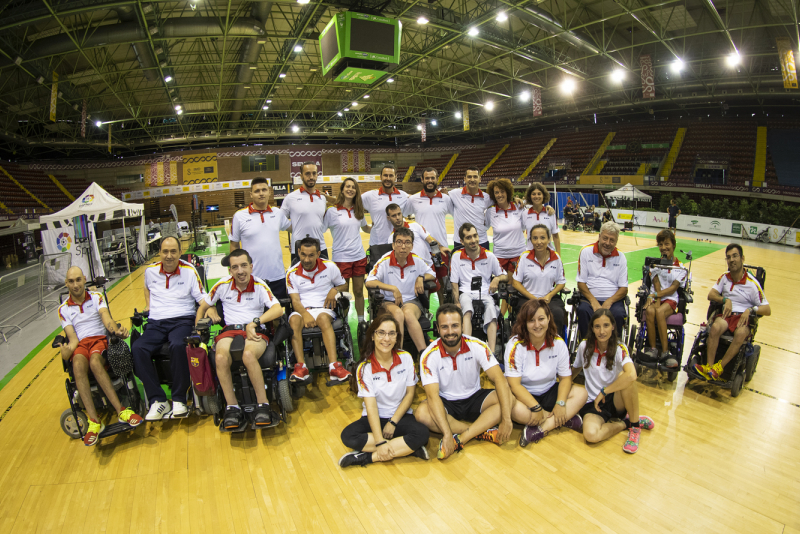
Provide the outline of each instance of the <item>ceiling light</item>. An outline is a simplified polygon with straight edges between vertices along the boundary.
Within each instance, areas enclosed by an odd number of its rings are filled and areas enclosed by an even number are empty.
[[[181,109],[183,107],[179,104],[174,106],[176,111]]]
[[[565,78],[561,84],[561,88],[562,92],[566,94],[570,94],[574,91],[576,86],[575,81],[571,78]]]
[[[504,12],[502,12],[497,15],[496,20],[498,22],[505,22],[508,18],[507,14]]]
[[[437,122],[436,120],[432,120],[431,123],[432,126],[437,126]]]
[[[429,21],[428,19],[422,16],[421,16],[417,19],[417,23],[421,25],[427,24]]]
[[[298,4],[304,5],[309,3],[311,1],[309,0],[297,0]]]
[[[357,102],[353,101],[355,102],[351,102],[351,106],[354,107],[356,107],[358,104],[358,102]]]
[[[169,82],[173,80],[172,76],[167,75],[164,79],[165,82]]]
[[[729,66],[733,67],[737,65],[740,61],[740,56],[738,52],[732,52],[726,59],[727,62]]]
[[[184,112],[183,111],[182,109],[178,109],[177,112],[178,115],[180,115]]]
[[[267,100],[266,101],[267,104],[272,103],[272,100],[269,99]]]
[[[344,108],[343,111],[345,112],[347,112],[351,109],[347,108]]]
[[[296,133],[300,130],[299,126],[295,125],[292,126],[292,130],[295,134]]]
[[[461,112],[456,112],[455,114],[455,118],[460,119],[462,116]]]
[[[618,68],[613,71],[612,72],[611,77],[614,82],[621,83],[624,79],[626,74],[624,70],[620,68]]]
[[[683,68],[684,66],[684,62],[679,58],[678,58],[672,63],[671,67],[672,71],[676,73],[680,72]]]
[[[262,105],[262,110],[268,110],[269,108],[269,106],[265,105],[263,107]]]
[[[102,125],[102,121],[98,121],[100,120],[96,121],[96,125],[97,127],[101,127]]]
[[[369,99],[370,97],[370,95],[366,94],[368,95],[364,95],[363,98],[365,99]]]
[[[253,64],[252,64],[250,66],[249,64],[249,69],[252,70],[257,70],[257,65]]]
[[[527,91],[525,91],[520,94],[520,99],[523,101],[527,101],[530,97],[530,93]]]
[[[468,35],[472,37],[477,36],[479,32],[478,28],[474,27],[473,27],[468,30]]]
[[[424,127],[420,124],[417,125],[417,130],[421,131],[423,128]]]
[[[389,83],[393,83],[395,80],[392,78],[390,78],[386,81]]]
[[[294,46],[294,52],[298,53],[303,51],[303,49],[302,45],[298,45],[300,44]]]
[[[337,116],[341,116],[339,117],[343,116],[343,113],[342,112],[337,112]]]
[[[492,111],[494,108],[494,103],[491,101],[487,101],[484,105],[484,106],[488,111]]]
[[[284,78],[286,77],[286,73],[280,73],[279,76],[279,78]]]

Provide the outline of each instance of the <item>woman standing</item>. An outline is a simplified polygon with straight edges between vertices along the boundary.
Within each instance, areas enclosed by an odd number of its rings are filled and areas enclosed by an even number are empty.
[[[526,303],[522,308],[513,329],[513,335],[506,347],[505,360],[505,373],[511,390],[517,400],[529,409],[530,415],[520,439],[520,446],[525,447],[529,443],[537,443],[552,430],[563,425],[577,431],[581,430],[582,420],[578,413],[587,401],[586,389],[572,387],[568,349],[563,339],[556,335],[556,327],[548,305],[540,298]]]
[[[355,450],[342,456],[338,463],[341,468],[356,465],[365,466],[370,463],[389,461],[394,458],[412,455],[428,461],[429,457],[426,447],[429,436],[428,428],[416,420],[411,409],[417,377],[413,359],[409,353],[401,350],[399,325],[391,315],[387,314],[373,320],[365,336],[364,358],[351,379],[351,390],[357,390],[358,396],[364,399],[362,417],[342,430],[341,439],[346,446]]]
[[[485,226],[493,228],[493,247],[492,251],[497,258],[502,269],[508,273],[514,272],[516,265],[516,261],[525,250],[522,219],[523,212],[513,201],[513,186],[509,179],[498,179],[488,182],[487,191],[493,203],[485,212]],[[504,316],[508,306],[504,299],[501,304],[500,317]]]
[[[636,383],[637,375],[632,361],[625,346],[618,342],[615,320],[609,309],[601,308],[594,312],[590,322],[588,336],[578,347],[572,373],[574,379],[583,369],[588,401],[581,409],[579,414],[583,419],[583,433],[587,442],[596,443],[605,440],[626,429],[628,430],[628,438],[623,446],[625,453],[636,453],[639,447],[641,427],[650,431],[654,426],[654,421],[649,417],[639,415],[639,401]]]
[[[547,226],[553,241],[549,246],[559,254],[561,254],[559,230],[558,225],[557,214],[549,212],[544,205],[550,201],[550,195],[546,187],[541,183],[532,183],[526,191],[524,199],[526,203],[530,208],[524,213],[523,218],[524,227],[527,233],[528,237],[526,244],[528,250],[534,249],[530,239],[532,227],[540,223]]]

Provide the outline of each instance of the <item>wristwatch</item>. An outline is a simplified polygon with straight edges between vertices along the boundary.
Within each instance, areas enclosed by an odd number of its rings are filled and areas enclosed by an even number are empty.
[[[557,401],[556,403],[558,406],[565,407],[565,401],[561,400],[562,401]]]
[[[254,323],[256,327],[260,326],[261,322],[260,317],[255,317],[252,322]]]

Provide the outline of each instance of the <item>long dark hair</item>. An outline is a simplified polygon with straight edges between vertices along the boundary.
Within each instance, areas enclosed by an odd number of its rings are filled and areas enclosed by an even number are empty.
[[[372,321],[364,336],[364,345],[360,349],[361,362],[365,362],[374,354],[375,348],[375,344],[373,340],[373,335],[383,322],[391,322],[394,324],[397,334],[395,339],[395,343],[392,350],[397,351],[402,349],[401,340],[403,331],[394,316],[389,313],[384,313]],[[357,394],[358,390],[357,379],[358,368],[356,371],[350,375],[349,382],[350,391]]]
[[[348,177],[343,180],[338,194],[335,203],[338,206],[344,206],[345,199],[343,191],[344,186],[349,181],[353,182],[356,192],[353,203],[354,212],[356,219],[360,220],[364,218],[364,209],[359,184],[353,177]]]
[[[545,344],[552,344],[557,334],[557,329],[550,309],[547,303],[542,299],[534,299],[525,303],[517,316],[516,321],[512,329],[512,334],[518,337],[518,339],[527,345],[531,344],[530,335],[527,328],[528,321],[532,320],[537,311],[541,308],[544,312],[549,321],[545,336]]]
[[[588,334],[585,341],[584,360],[584,368],[588,368],[592,357],[594,353],[597,341],[593,330],[594,322],[601,317],[605,316],[609,318],[612,328],[612,333],[608,341],[606,352],[606,366],[607,370],[612,370],[618,345],[618,339],[615,320],[613,315],[609,309],[601,308],[594,312],[590,321]]]

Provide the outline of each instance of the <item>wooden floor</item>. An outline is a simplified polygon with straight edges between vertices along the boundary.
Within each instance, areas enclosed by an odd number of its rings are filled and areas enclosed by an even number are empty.
[[[58,418],[67,405],[62,368],[54,349],[46,347],[0,391],[0,410],[7,411],[0,425],[0,532],[296,532],[519,532],[696,532],[800,533],[800,372],[797,288],[800,281],[800,262],[791,249],[775,252],[746,247],[746,262],[768,268],[767,294],[775,315],[762,321],[757,338],[763,349],[758,371],[749,387],[766,395],[747,390],[734,400],[727,391],[688,386],[683,372],[674,384],[647,374],[639,382],[642,413],[654,418],[656,429],[643,433],[640,452],[632,456],[622,453],[623,435],[590,447],[577,432],[560,430],[524,450],[517,445],[520,426],[504,446],[475,442],[446,462],[401,459],[391,464],[341,470],[335,462],[347,451],[338,438],[343,427],[360,415],[360,402],[343,387],[328,389],[320,379],[290,416],[289,424],[262,433],[220,434],[209,417],[144,425],[133,434],[115,436],[90,449],[64,435]],[[687,327],[687,352],[707,305],[704,295],[726,267],[722,250],[693,262],[695,300]],[[111,311],[118,319],[143,306],[141,269],[109,291]],[[622,237],[618,247],[626,253],[654,246],[654,239]],[[595,238],[566,232],[563,242],[583,245]],[[431,438],[428,449],[434,457],[439,436]]]

